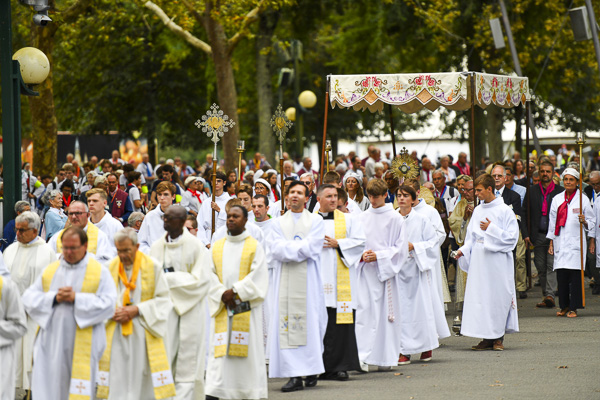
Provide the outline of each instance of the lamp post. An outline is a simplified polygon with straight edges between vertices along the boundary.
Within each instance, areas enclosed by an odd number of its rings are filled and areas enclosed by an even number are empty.
[[[2,120],[4,180],[4,194],[3,221],[6,222],[14,218],[14,204],[21,199],[21,102],[20,95],[36,96],[40,94],[33,91],[30,86],[43,82],[49,74],[50,67],[48,59],[40,50],[33,48],[25,48],[18,51],[13,58],[12,51],[11,1],[0,1],[0,60],[2,96],[2,106],[3,116]]]

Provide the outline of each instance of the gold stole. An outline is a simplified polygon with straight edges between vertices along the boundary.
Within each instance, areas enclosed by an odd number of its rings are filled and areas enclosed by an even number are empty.
[[[155,398],[162,399],[175,396],[175,387],[164,343],[162,338],[153,336],[149,331],[145,330],[146,348],[151,372]],[[112,344],[117,323],[114,320],[110,319],[106,326],[107,338],[107,346],[99,364],[98,384],[97,395],[98,398],[108,398],[109,392],[109,382],[110,364]],[[141,274],[142,291],[141,294],[141,302],[151,300],[155,294],[155,276],[154,265],[150,257],[138,251],[137,250],[134,262],[134,271],[137,266]],[[109,268],[116,286],[118,287],[120,261],[119,257],[115,257],[111,262]]]
[[[229,356],[247,357],[248,353],[250,318],[251,311],[233,315],[232,322],[231,337],[229,341]],[[227,347],[227,309],[224,305],[221,310],[215,317],[215,344],[214,358],[225,356]],[[245,240],[240,262],[239,279],[241,281],[249,274],[252,262],[254,258],[257,246],[257,241],[249,235]],[[226,238],[224,238],[214,243],[212,250],[212,255],[219,281],[223,284],[223,250]]]
[[[337,269],[337,301],[336,324],[353,324],[353,313],[351,305],[352,298],[351,293],[350,273],[348,268],[343,262],[337,250],[336,249]],[[344,215],[345,214],[338,210],[334,210],[334,220],[335,238],[337,240],[346,238],[346,220]]]
[[[76,330],[72,363],[69,400],[86,400],[91,398],[92,389],[91,374],[91,362],[93,326],[82,329],[77,326]],[[96,260],[90,258],[87,265],[85,274],[81,289],[81,293],[96,293],[100,283],[102,267]],[[55,274],[59,267],[61,261],[56,261],[48,266],[44,271],[42,275],[42,284],[44,292],[48,292]]]
[[[0,276],[0,302],[2,298],[3,286],[3,282],[4,284],[3,278],[4,277]]]
[[[95,255],[97,251],[98,237],[98,233],[99,229],[95,225],[88,221],[87,229],[86,233],[88,238],[88,246],[87,251]],[[58,239],[56,243],[57,249],[57,253],[62,253],[62,236],[65,230],[65,228],[58,233]]]

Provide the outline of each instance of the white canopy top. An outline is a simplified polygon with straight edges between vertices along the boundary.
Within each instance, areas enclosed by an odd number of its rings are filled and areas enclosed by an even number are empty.
[[[385,103],[396,107],[406,113],[414,113],[424,108],[434,111],[441,106],[451,110],[466,110],[471,108],[471,84],[470,75],[475,74],[476,94],[475,104],[485,108],[492,103],[503,108],[510,108],[523,104],[531,99],[528,78],[523,77],[487,74],[476,72],[457,72],[453,73],[437,73],[362,75],[330,75],[330,100],[332,108],[336,106],[358,110],[368,109],[372,112],[383,110]]]

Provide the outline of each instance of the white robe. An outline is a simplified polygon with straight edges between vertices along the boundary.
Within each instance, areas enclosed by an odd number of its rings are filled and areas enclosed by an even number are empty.
[[[211,205],[212,201],[212,197],[210,197],[203,202],[197,217],[198,227],[199,231],[204,229],[204,236],[200,239],[206,238],[207,242],[203,242],[206,244],[210,243],[212,227],[212,209]],[[227,215],[225,208],[226,204],[232,197],[225,191],[219,196],[215,196],[215,203],[220,207],[220,212],[215,212],[215,231],[226,223]]]
[[[434,349],[439,347],[437,327],[436,320],[442,319],[446,328],[446,333],[444,337],[449,337],[449,333],[443,309],[438,302],[437,309],[431,300],[432,296],[431,292],[437,289],[432,278],[434,268],[438,267],[437,235],[429,220],[412,209],[405,219],[404,229],[406,230],[407,241],[413,244],[414,250],[410,251],[408,257],[401,266],[398,276],[398,282],[400,310],[398,314],[401,326],[400,343],[400,353],[406,355],[415,354]]]
[[[164,222],[162,218],[164,214],[160,205],[154,209],[147,213],[140,227],[138,235],[139,250],[146,254],[150,254],[150,249],[155,241],[162,237],[167,233],[164,229]]]
[[[107,235],[100,229],[98,233],[96,253],[95,254],[89,253],[89,254],[102,264],[106,265],[110,260],[116,256],[116,248],[113,243],[112,246]],[[48,243],[52,249],[57,255],[62,254],[57,251],[57,247],[58,233],[53,235]],[[86,224],[84,231],[87,233],[88,228]],[[88,243],[88,249],[89,247],[89,241]]]
[[[256,239],[261,245],[264,248],[266,244],[264,234],[261,228],[254,224],[250,223],[250,219],[246,225],[246,229],[252,237]],[[227,236],[228,234],[227,226],[225,225],[216,230],[211,240],[211,244],[213,244],[217,241]]]
[[[170,359],[177,393],[175,398],[179,400],[204,400],[204,383],[206,315],[205,299],[209,289],[209,256],[208,251],[201,241],[184,229],[183,234],[174,240],[167,243],[165,235],[154,242],[149,254],[156,259],[162,268],[173,267],[176,272],[169,272],[164,274],[173,308],[168,319],[168,330],[165,342]]]
[[[554,256],[554,270],[561,269],[582,270],[580,250],[580,225],[578,217],[579,211],[579,191],[577,190],[571,202],[568,207],[568,212],[565,226],[561,228],[559,236],[555,236],[555,231],[558,207],[565,202],[565,192],[560,193],[553,198],[550,209],[547,238],[553,240]],[[584,257],[583,266],[585,270],[585,265],[587,246],[586,232],[592,237],[596,236],[596,220],[594,211],[591,206],[587,195],[582,195],[583,213],[588,224],[588,228],[583,227],[583,253]]]
[[[116,247],[114,243],[114,234],[120,230],[124,229],[123,225],[117,219],[113,218],[111,214],[106,211],[100,222],[93,224],[105,233],[111,245],[116,251]]]
[[[250,234],[248,230],[237,236],[227,236],[223,249],[223,259],[222,270],[223,284],[219,281],[214,264],[211,258],[210,293],[208,301],[212,320],[210,347],[206,376],[206,394],[223,399],[258,399],[267,398],[267,375],[265,365],[262,325],[262,303],[268,291],[268,274],[265,254],[261,244],[257,246],[254,258],[251,265],[249,274],[243,279],[239,281],[240,262],[244,245],[244,241]],[[214,358],[214,333],[215,325],[214,318],[224,307],[221,298],[224,292],[234,287],[241,301],[250,301],[251,309],[248,348],[248,357],[238,357],[226,355],[218,358]],[[228,329],[227,338],[231,335],[231,318],[228,318]]]
[[[352,309],[356,310],[357,306],[356,277],[356,269],[365,249],[366,237],[359,220],[349,214],[344,214],[346,221],[346,238],[342,239],[337,239],[339,247],[343,256],[342,261],[349,270],[351,291],[352,298],[351,305]],[[321,256],[321,276],[323,283],[323,289],[325,296],[325,301],[326,307],[337,309],[337,250],[332,248],[323,248]],[[333,219],[324,219],[325,235],[335,239],[335,225]]]
[[[461,331],[463,335],[477,338],[490,339],[500,338],[506,333],[514,333],[519,331],[514,272],[513,250],[517,243],[519,235],[519,226],[513,210],[499,197],[488,203],[480,203],[474,210],[468,227],[464,245],[459,250],[465,255],[458,260],[460,268],[469,274],[466,286]],[[479,224],[487,219],[491,221],[486,231],[482,231]]]
[[[172,309],[172,304],[169,298],[168,291],[161,265],[154,262],[155,289],[153,298],[141,303],[142,287],[142,274],[137,274],[136,287],[130,294],[131,304],[138,306],[139,315],[133,319],[133,333],[127,337],[122,335],[121,324],[117,324],[114,333],[111,351],[109,383],[109,400],[126,400],[155,399],[151,372],[147,352],[145,330],[149,331],[155,337],[165,337],[168,329],[167,323],[169,314]],[[117,290],[117,306],[122,306],[125,287],[119,278]],[[132,269],[125,268],[127,277],[131,278]]]
[[[268,337],[269,373],[270,378],[307,376],[323,373],[324,369],[322,354],[324,349],[323,342],[328,319],[326,309],[320,271],[321,265],[321,255],[324,239],[324,228],[323,219],[318,215],[311,213],[312,225],[307,237],[302,240],[287,240],[283,233],[281,226],[282,219],[275,219],[271,225],[271,260],[274,270],[274,281],[272,295],[271,318]],[[280,284],[282,263],[289,262],[302,262],[307,261],[306,302],[307,306],[306,313],[307,318],[306,329],[307,346],[281,349],[279,341],[279,308]]]
[[[16,358],[16,352],[17,340],[27,332],[26,317],[17,286],[11,279],[9,274],[2,264],[0,266],[0,275],[3,280],[3,285],[0,293],[1,297],[0,302],[0,400],[15,400],[15,373],[17,361]]]
[[[408,247],[404,225],[404,219],[393,208],[392,204],[388,203],[378,208],[372,207],[361,213],[359,219],[362,224],[367,240],[364,251],[371,250],[375,252],[377,260],[373,262],[360,261],[357,271],[357,297],[358,303],[356,315],[356,335],[360,361],[368,364],[380,366],[396,366],[400,350],[400,341],[401,329],[398,315],[400,311],[398,291],[398,275],[401,266],[408,255]]]
[[[11,278],[16,285],[21,296],[26,289],[34,283],[45,267],[56,260],[56,255],[52,249],[41,237],[38,237],[26,245],[16,241],[7,248],[3,254],[6,266],[11,275]],[[38,325],[27,315],[27,332],[25,336],[17,341],[16,350],[16,355],[17,359],[16,366],[17,387],[28,390],[31,386],[31,379],[33,352],[33,346],[38,327]]]
[[[100,282],[96,293],[80,293],[90,256],[87,252],[85,257],[77,264],[69,264],[62,259],[53,279],[48,292],[43,291],[41,275],[36,281],[23,295],[23,302],[28,315],[41,327],[35,342],[33,356],[34,364],[32,378],[32,390],[37,400],[68,399],[71,380],[71,373],[76,327],[85,328],[93,326],[91,364],[91,381],[93,389],[96,380],[98,363],[105,349],[106,339],[104,322],[113,315],[116,301],[116,291],[114,282],[107,268],[102,268]],[[70,285],[76,293],[74,303],[61,303],[53,305],[58,289]],[[92,390],[91,399],[95,399],[95,390]]]

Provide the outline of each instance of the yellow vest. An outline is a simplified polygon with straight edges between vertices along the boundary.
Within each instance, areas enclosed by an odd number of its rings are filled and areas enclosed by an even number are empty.
[[[93,326],[82,329],[77,326],[76,330],[72,363],[69,400],[85,400],[90,399],[95,382],[91,382],[91,362]],[[81,290],[81,293],[96,293],[100,283],[102,267],[96,260],[90,258],[88,262]],[[42,273],[42,284],[44,292],[48,292],[55,274],[60,265],[60,261],[56,261],[48,266]]]
[[[215,344],[214,358],[223,357],[226,353],[227,345],[229,341],[229,349],[228,353],[230,356],[247,357],[248,352],[250,321],[251,312],[246,312],[234,315],[232,319],[231,338],[227,340],[227,309],[224,305],[215,318]],[[249,235],[245,240],[240,263],[239,280],[242,280],[249,274],[252,262],[254,258],[258,241]],[[226,238],[215,242],[212,248],[212,255],[219,281],[223,284],[223,250]]]
[[[95,255],[97,251],[98,237],[98,233],[99,229],[95,225],[88,221],[87,229],[88,245],[87,251]],[[65,230],[65,228],[59,232],[56,244],[57,248],[57,253],[62,253],[62,236]]]
[[[155,399],[162,399],[175,396],[175,387],[163,339],[152,335],[149,331],[145,330],[146,346],[154,390]],[[107,324],[106,328],[107,336],[107,346],[99,364],[98,385],[97,398],[108,398],[109,392],[109,382],[110,364],[112,344],[117,323],[111,319]],[[134,265],[139,263],[139,271],[141,278],[141,302],[147,301],[155,297],[155,277],[154,264],[150,257],[138,251],[135,256]],[[117,288],[119,284],[119,267],[120,261],[119,257],[115,257],[108,266]],[[119,388],[119,390],[128,390],[125,388]]]

